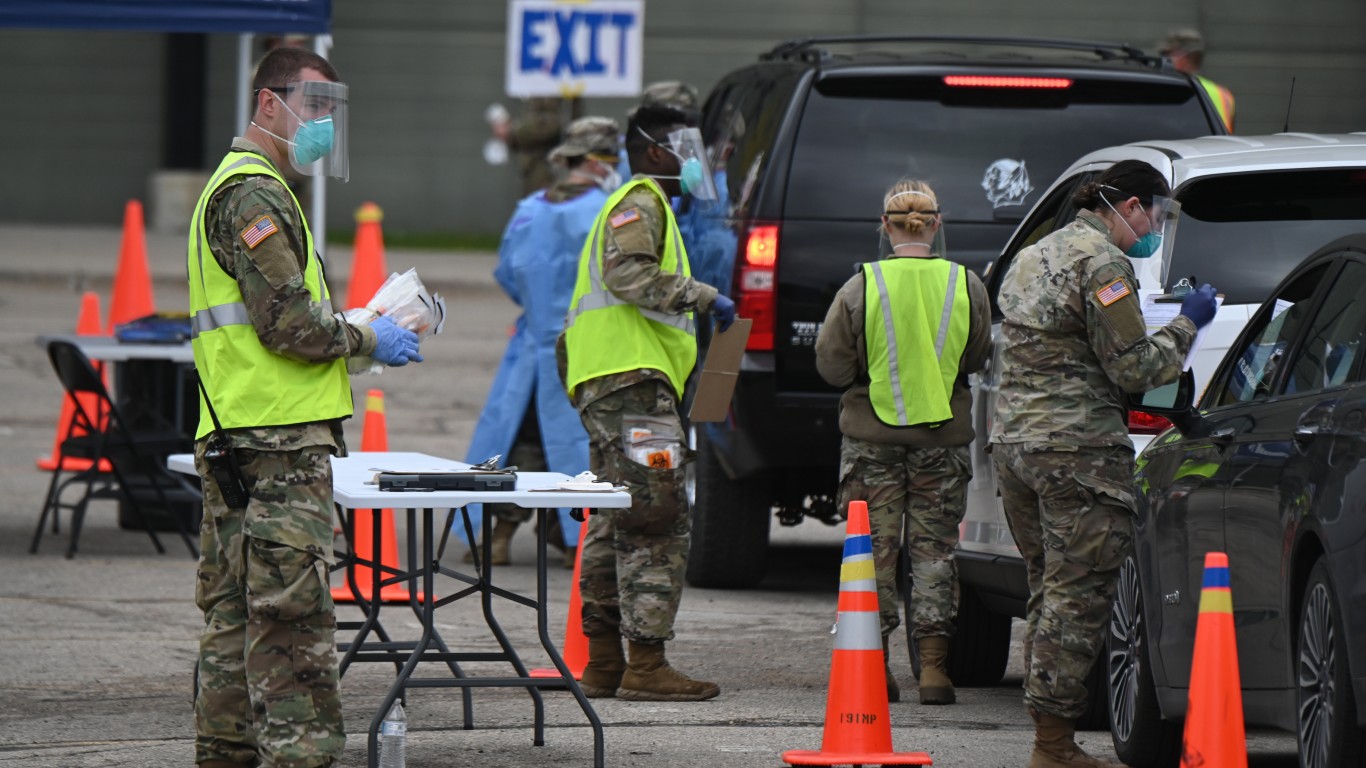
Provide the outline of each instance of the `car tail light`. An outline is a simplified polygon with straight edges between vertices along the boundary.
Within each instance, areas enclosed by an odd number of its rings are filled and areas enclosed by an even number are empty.
[[[1130,411],[1128,421],[1128,428],[1131,433],[1149,435],[1157,435],[1173,425],[1168,419],[1139,411]]]
[[[752,351],[772,351],[774,343],[776,299],[775,276],[778,252],[779,226],[772,224],[754,224],[749,226],[742,244],[735,284],[737,288],[737,315],[753,320],[746,348]]]
[[[952,87],[1020,88],[1039,89],[1066,89],[1071,87],[1074,81],[1068,78],[1046,77],[990,76],[950,75],[943,78],[945,84]]]

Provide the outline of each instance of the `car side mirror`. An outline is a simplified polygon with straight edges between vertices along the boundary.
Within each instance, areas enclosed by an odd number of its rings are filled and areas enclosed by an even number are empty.
[[[1184,436],[1196,429],[1202,420],[1200,414],[1194,409],[1196,389],[1193,372],[1189,369],[1184,371],[1176,382],[1138,394],[1129,393],[1126,397],[1129,410],[1140,411],[1170,420]]]

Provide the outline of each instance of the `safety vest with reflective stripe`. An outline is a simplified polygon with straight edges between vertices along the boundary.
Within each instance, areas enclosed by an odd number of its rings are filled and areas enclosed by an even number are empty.
[[[603,263],[606,244],[603,237],[608,217],[616,205],[633,190],[644,185],[660,198],[665,215],[665,246],[660,268],[662,272],[690,276],[690,269],[678,226],[670,206],[669,198],[649,178],[637,178],[622,186],[605,203],[581,252],[575,289],[566,320],[565,342],[568,359],[566,386],[571,396],[579,383],[603,376],[641,369],[659,370],[667,376],[680,398],[696,360],[697,348],[693,312],[673,315],[641,308],[610,293],[603,279]]]
[[[1209,96],[1227,130],[1231,133],[1234,129],[1234,119],[1235,101],[1231,91],[1209,79],[1198,75],[1197,79]]]
[[[195,364],[224,429],[292,425],[342,418],[352,414],[353,408],[345,360],[311,363],[289,359],[263,347],[250,320],[236,278],[224,271],[213,254],[204,228],[207,205],[222,184],[240,175],[267,175],[288,186],[267,160],[255,154],[234,151],[227,155],[199,197],[189,233],[188,258],[192,342]],[[294,198],[304,233],[307,259],[303,280],[312,300],[331,312],[330,297],[308,225]],[[198,440],[214,428],[201,393]]]
[[[936,258],[897,258],[862,265],[865,279],[865,334],[870,382],[869,397],[878,419],[891,426],[941,425],[953,419],[950,401],[969,333],[970,307],[966,278],[958,264]]]

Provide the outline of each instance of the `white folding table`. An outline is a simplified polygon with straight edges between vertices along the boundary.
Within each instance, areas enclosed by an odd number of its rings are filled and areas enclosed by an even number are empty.
[[[467,464],[419,453],[389,452],[360,452],[332,460],[334,499],[348,543],[348,552],[333,568],[345,570],[347,582],[366,618],[360,622],[339,623],[339,629],[357,630],[350,642],[338,642],[342,673],[353,662],[384,662],[400,665],[395,681],[378,707],[369,726],[368,764],[378,765],[378,730],[391,705],[410,687],[454,687],[463,689],[464,728],[473,729],[471,687],[525,687],[534,704],[534,745],[544,746],[544,708],[539,689],[565,687],[573,694],[591,724],[594,736],[594,766],[604,766],[602,724],[550,637],[546,607],[548,518],[559,507],[596,508],[627,508],[632,502],[627,492],[586,492],[546,490],[572,478],[558,473],[518,473],[515,490],[503,492],[471,491],[382,492],[373,482],[377,469],[399,471],[463,469]],[[535,599],[493,585],[490,564],[492,515],[483,514],[481,544],[476,553],[473,574],[459,572],[440,563],[457,510],[468,535],[473,529],[462,507],[471,503],[506,503],[537,510],[537,589]],[[435,610],[456,600],[478,594],[486,623],[502,649],[497,652],[451,652],[441,638],[434,621]],[[538,636],[560,677],[532,677],[492,612],[495,597],[536,609]],[[380,622],[383,586],[407,584],[410,608],[423,625],[420,640],[394,643]],[[404,509],[407,516],[407,568],[400,569],[381,563],[384,548],[382,514],[383,509]],[[367,560],[354,550],[354,514],[356,509],[372,509],[372,552]],[[517,674],[509,677],[468,677],[459,668],[461,662],[508,661]],[[421,662],[442,662],[450,668],[452,676],[413,678],[412,673]],[[433,581],[438,574],[466,584],[465,588],[437,599]],[[362,600],[355,574],[357,565],[371,570],[370,601]],[[169,456],[170,469],[196,474],[191,454]],[[438,511],[448,510],[437,544],[436,517]]]

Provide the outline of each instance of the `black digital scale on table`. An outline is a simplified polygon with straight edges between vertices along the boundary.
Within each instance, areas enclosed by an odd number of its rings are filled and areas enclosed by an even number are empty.
[[[515,491],[516,473],[504,470],[430,470],[413,472],[381,471],[376,474],[375,479],[380,491],[407,492],[463,491],[472,492]]]

